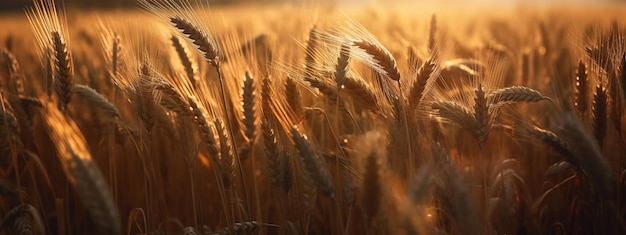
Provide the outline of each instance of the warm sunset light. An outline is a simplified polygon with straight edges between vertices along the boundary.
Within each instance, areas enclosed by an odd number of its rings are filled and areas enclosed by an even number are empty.
[[[340,235],[417,234],[626,234],[626,0],[107,0],[0,0],[0,180],[1,234],[152,234],[217,235],[244,234],[336,234]]]

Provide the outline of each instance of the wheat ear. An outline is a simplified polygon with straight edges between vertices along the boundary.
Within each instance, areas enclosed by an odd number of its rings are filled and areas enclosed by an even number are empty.
[[[190,80],[192,87],[196,87],[197,80],[196,73],[196,69],[191,57],[188,55],[187,50],[184,46],[179,40],[177,36],[172,35],[171,38],[172,45],[173,45],[178,56],[184,69],[188,79]]]
[[[607,96],[606,91],[601,84],[596,87],[595,93],[593,97],[592,116],[592,130],[595,137],[598,142],[600,147],[602,147],[604,139],[606,135],[607,121]]]
[[[375,62],[380,68],[383,73],[382,74],[395,81],[400,82],[400,73],[397,67],[396,61],[390,53],[386,49],[382,48],[377,45],[367,41],[356,41],[352,44],[363,50],[368,54],[371,55]]]
[[[303,166],[310,179],[314,182],[315,186],[325,195],[330,197],[334,197],[334,186],[332,178],[319,156],[305,135],[301,134],[297,127],[292,127],[292,137],[295,144],[296,149],[302,160]]]
[[[121,234],[121,223],[120,216],[104,177],[96,164],[92,159],[90,154],[84,137],[74,122],[55,109],[49,102],[43,114],[49,129],[50,137],[57,149],[59,160],[62,164],[66,176],[71,183],[75,188],[83,205],[91,216],[96,226],[95,230],[102,234]]]

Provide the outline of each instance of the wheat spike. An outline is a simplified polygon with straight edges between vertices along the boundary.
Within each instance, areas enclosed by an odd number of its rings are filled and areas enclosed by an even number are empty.
[[[521,86],[511,86],[513,87],[508,87],[497,90],[489,94],[486,98],[492,100],[494,104],[498,105],[502,104],[524,102],[536,102],[544,100],[552,100],[548,97],[544,96],[539,92],[530,88]]]
[[[607,121],[607,96],[606,91],[601,84],[596,87],[596,90],[593,98],[592,115],[592,127],[593,133],[601,148],[602,147],[604,139],[606,135]]]
[[[225,228],[218,230],[219,231],[209,233],[209,234],[214,235],[220,235],[239,234],[243,234],[252,233],[260,229],[262,225],[255,221],[250,221],[248,222],[239,222],[234,224],[229,228]]]
[[[196,87],[197,80],[196,73],[196,68],[193,62],[191,57],[187,54],[187,50],[184,46],[179,40],[177,36],[172,35],[171,38],[172,45],[173,45],[178,56],[184,69],[188,79],[190,80],[192,87]]]
[[[209,40],[208,36],[192,23],[184,19],[177,16],[173,16],[175,17],[170,17],[170,21],[177,29],[181,30],[183,34],[187,36],[193,44],[197,46],[197,49],[201,52],[203,57],[210,63],[214,65],[219,64],[221,59],[219,56],[220,53],[217,51],[217,47]]]
[[[117,118],[121,116],[118,109],[103,96],[95,90],[89,87],[82,85],[74,85],[73,92],[80,96],[84,98],[91,103],[99,107],[108,116],[112,118]]]
[[[6,50],[2,50],[2,53],[8,66],[9,73],[9,77],[13,82],[14,87],[13,88],[15,93],[21,96],[25,95],[24,94],[24,83],[23,78],[21,74],[20,65],[16,58],[15,57],[10,51]]]
[[[410,91],[408,99],[412,106],[416,107],[420,105],[424,97],[427,86],[429,84],[429,80],[434,79],[434,73],[437,69],[437,66],[433,58],[429,58],[429,59],[425,61],[417,72],[416,76]]]
[[[475,96],[474,101],[475,101],[473,113],[476,123],[476,132],[473,133],[474,137],[477,139],[481,149],[484,145],[491,129],[491,119],[489,111],[488,112],[487,102],[483,88],[482,84],[479,83],[477,88],[475,91]]]
[[[98,167],[92,159],[87,147],[84,137],[74,122],[70,119],[66,118],[49,103],[48,103],[43,114],[48,125],[50,136],[57,149],[59,160],[62,164],[66,176],[75,188],[83,205],[91,216],[96,225],[95,230],[102,234],[121,234],[121,222],[119,213],[114,203],[106,182]]]
[[[436,111],[437,115],[442,118],[453,122],[459,125],[464,129],[469,131],[473,131],[476,125],[474,124],[475,120],[473,115],[470,110],[461,105],[456,102],[452,101],[439,101],[431,103],[431,108]]]
[[[234,183],[235,177],[235,172],[234,168],[235,160],[233,151],[228,133],[224,124],[220,118],[215,118],[214,122],[219,138],[220,144],[220,148],[219,169],[222,175],[222,180],[225,188],[228,189],[232,187]]]
[[[337,87],[338,90],[341,89],[344,84],[349,68],[348,68],[350,60],[350,48],[348,44],[344,43],[342,43],[340,50],[340,51],[335,68],[335,80]]]
[[[242,96],[243,112],[244,117],[243,122],[245,128],[245,135],[249,142],[254,140],[256,133],[256,106],[254,82],[253,78],[250,75],[246,70]]]
[[[330,197],[334,197],[334,186],[331,175],[326,168],[311,144],[305,135],[301,134],[297,127],[292,127],[292,137],[299,155],[301,157],[304,169],[315,185],[323,194]]]
[[[302,103],[300,91],[298,90],[296,82],[292,79],[288,77],[285,82],[285,96],[287,97],[287,101],[290,108],[292,110],[296,117],[300,117],[303,113],[302,108]],[[265,109],[264,108],[264,112],[269,112],[270,110],[265,111]]]
[[[371,55],[375,62],[380,67],[382,74],[395,81],[400,81],[400,73],[397,67],[396,61],[390,53],[385,49],[378,46],[377,45],[367,41],[356,41],[352,44],[360,48],[370,55]]]
[[[59,97],[60,105],[61,110],[66,110],[69,103],[71,99],[73,86],[72,85],[72,70],[70,56],[66,43],[62,36],[57,30],[52,33],[52,39],[55,57],[56,74],[57,88],[56,90]]]

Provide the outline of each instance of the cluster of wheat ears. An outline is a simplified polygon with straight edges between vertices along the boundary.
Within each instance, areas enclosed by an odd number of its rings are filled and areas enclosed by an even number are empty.
[[[3,218],[0,229],[7,234],[244,234],[623,234],[626,230],[626,159],[623,127],[626,89],[626,34],[617,22],[605,28],[593,24],[578,33],[563,33],[567,27],[538,22],[527,32],[533,40],[526,44],[514,39],[515,28],[496,22],[491,25],[492,41],[476,46],[458,40],[438,24],[435,16],[425,23],[424,39],[409,43],[391,26],[386,29],[396,45],[384,46],[374,35],[350,18],[329,27],[299,24],[287,34],[304,36],[299,45],[282,49],[275,30],[246,37],[246,29],[235,27],[218,30],[196,5],[184,0],[139,0],[147,21],[136,25],[98,17],[70,43],[70,32],[64,11],[51,0],[35,0],[34,6],[25,12],[39,47],[18,50],[9,35],[2,51],[0,125],[0,202]]]

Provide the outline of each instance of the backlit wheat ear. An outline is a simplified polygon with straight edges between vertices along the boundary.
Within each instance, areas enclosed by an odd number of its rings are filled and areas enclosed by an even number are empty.
[[[22,96],[24,95],[24,83],[19,63],[15,57],[10,51],[6,50],[2,50],[2,54],[8,66],[9,74],[9,78],[12,80],[14,88],[13,86],[14,91],[17,95]]]
[[[601,84],[596,87],[594,97],[593,95],[592,118],[592,130],[595,137],[598,142],[600,147],[602,147],[604,139],[606,135],[607,121],[607,96],[606,91]]]
[[[435,111],[438,116],[446,120],[450,121],[459,125],[464,129],[469,131],[473,131],[476,126],[474,117],[471,111],[463,106],[455,102],[451,101],[439,101],[431,103],[431,108]]]
[[[491,119],[492,121],[491,115],[488,110],[486,96],[485,98],[485,93],[483,90],[483,86],[479,83],[475,91],[474,106],[474,117],[476,121],[477,128],[475,129],[478,131],[473,133],[474,137],[477,139],[481,149],[484,145],[491,129]]]
[[[408,97],[409,101],[414,108],[420,105],[424,97],[425,93],[428,89],[428,84],[433,84],[431,81],[435,79],[436,73],[435,73],[438,67],[433,58],[430,58],[424,62],[424,63],[417,72],[412,86]]]
[[[295,144],[296,149],[302,160],[303,167],[310,178],[314,183],[318,190],[328,197],[334,197],[334,191],[335,193],[332,177],[324,165],[319,155],[313,148],[313,147],[305,135],[301,134],[297,127],[292,127],[292,137]]]
[[[80,96],[84,98],[92,104],[98,107],[108,116],[112,118],[117,118],[121,116],[118,109],[103,96],[92,88],[82,85],[74,85],[73,92]]]
[[[585,63],[581,60],[578,65],[576,73],[576,86],[575,105],[580,113],[582,114],[586,113],[587,109],[588,99],[588,85],[587,72]]]
[[[302,108],[302,100],[300,91],[298,90],[296,82],[291,78],[288,77],[285,82],[285,95],[287,99],[288,104],[291,109],[296,117],[300,117],[303,113]],[[264,112],[266,112],[265,110],[264,108]]]
[[[254,82],[253,78],[250,75],[246,70],[242,98],[243,109],[243,113],[244,117],[243,122],[245,129],[244,133],[248,141],[254,141],[256,134],[256,106]]]
[[[56,110],[51,103],[47,103],[45,110],[42,114],[48,126],[51,140],[56,146],[58,157],[67,178],[75,188],[82,203],[96,225],[95,230],[102,234],[121,234],[121,222],[119,213],[107,185],[106,181],[95,162],[92,159],[87,147],[85,139],[81,132],[73,121],[64,117],[62,113]]]
[[[220,147],[219,170],[221,172],[224,188],[228,189],[232,187],[235,181],[235,172],[234,168],[235,160],[234,154],[228,133],[224,124],[220,118],[215,118],[214,123],[219,137]]]
[[[66,43],[62,35],[57,31],[52,32],[53,45],[55,56],[56,65],[56,69],[57,77],[56,75],[57,87],[57,94],[59,97],[60,106],[62,110],[66,110],[69,103],[71,99],[72,93],[72,71],[70,57],[68,48]]]
[[[210,35],[208,28],[199,17],[196,13],[194,7],[190,4],[188,0],[179,1],[171,0],[138,0],[140,5],[157,16],[165,18],[186,37],[189,42],[195,46],[197,50],[207,62],[214,66],[216,66],[221,63],[224,58],[221,48],[216,38]]]
[[[513,87],[508,87],[494,91],[487,96],[487,99],[491,99],[494,105],[498,105],[510,103],[527,102],[536,102],[544,100],[552,100],[548,97],[543,95],[539,92],[530,88],[525,87],[521,86],[511,86]]]
[[[196,68],[191,57],[187,54],[187,50],[183,44],[179,41],[178,37],[172,35],[171,38],[172,43],[184,69],[188,79],[190,80],[192,87],[196,87],[197,80],[196,73]]]
[[[73,71],[71,58],[69,50],[69,42],[67,28],[63,9],[60,15],[56,6],[54,0],[40,0],[34,2],[33,8],[27,10],[27,16],[38,42],[41,55],[47,54],[46,50],[51,49],[54,60],[54,72],[57,83],[56,88],[57,95],[59,96],[59,108],[65,111],[71,99],[72,89],[72,83]]]
[[[346,79],[346,78],[349,68],[348,68],[350,60],[350,48],[348,44],[342,43],[340,50],[340,51],[335,68],[335,81],[339,91],[343,85]]]
[[[352,44],[363,50],[372,57],[373,61],[371,62],[374,63],[372,67],[380,73],[395,81],[400,82],[400,73],[397,67],[396,61],[390,53],[384,48],[371,42],[365,41],[356,41]]]

